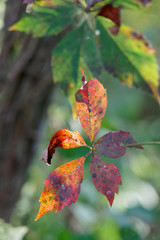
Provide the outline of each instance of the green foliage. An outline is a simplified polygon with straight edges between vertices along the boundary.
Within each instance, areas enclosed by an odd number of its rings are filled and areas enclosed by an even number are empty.
[[[32,13],[30,14],[25,14],[20,21],[13,25],[10,29],[10,30],[14,31],[18,30],[19,31],[26,32],[27,34],[31,34],[35,37],[39,37],[51,35],[55,35],[59,33],[67,26],[72,23],[72,16],[74,12],[74,7],[66,4],[64,8],[63,4],[61,7],[61,5],[54,9],[52,9],[35,5],[32,9]]]
[[[158,71],[158,66],[156,62],[154,54],[153,55],[154,50],[148,41],[147,42],[141,34],[135,32],[129,28],[125,26],[121,26],[121,29],[118,36],[114,36],[107,31],[106,25],[106,21],[104,18],[100,18],[97,25],[97,29],[99,29],[100,33],[100,49],[103,63],[105,68],[115,76],[116,76],[123,82],[130,86],[134,85],[136,86],[140,86],[143,88],[150,88],[150,90],[157,99],[158,97],[158,93],[156,89],[158,88],[158,78],[159,80]]]
[[[120,9],[133,9],[138,8],[144,5],[148,5],[150,1],[140,0],[129,0],[127,1],[115,0],[112,8],[112,1],[92,1],[88,3],[84,1],[57,1],[59,2],[50,1],[46,2],[40,1],[43,8],[34,3],[31,9],[31,13],[27,14],[17,23],[11,27],[11,30],[18,30],[33,34],[34,37],[39,37],[58,34],[65,28],[70,25],[72,29],[68,33],[59,43],[53,52],[52,65],[53,73],[55,82],[62,82],[65,90],[69,95],[75,91],[78,75],[79,68],[88,69],[95,77],[100,77],[102,71],[104,68],[129,86],[133,86],[140,87],[150,93],[159,101],[158,91],[159,83],[158,68],[154,54],[154,50],[149,42],[139,33],[138,33],[126,26],[121,26],[119,32],[120,19],[118,20],[120,12]],[[104,5],[106,6],[105,13],[101,14],[103,16],[97,18],[99,11]],[[118,24],[116,32],[110,27],[114,27],[114,23]],[[53,9],[49,7],[53,5]]]

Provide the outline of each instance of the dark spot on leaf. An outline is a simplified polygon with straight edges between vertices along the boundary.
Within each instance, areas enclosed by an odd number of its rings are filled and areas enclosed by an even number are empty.
[[[61,201],[63,201],[63,198],[60,194],[59,199]]]
[[[99,114],[102,114],[103,113],[103,109],[102,108],[99,112]]]
[[[96,178],[97,174],[95,173],[93,173],[92,176],[92,178]]]

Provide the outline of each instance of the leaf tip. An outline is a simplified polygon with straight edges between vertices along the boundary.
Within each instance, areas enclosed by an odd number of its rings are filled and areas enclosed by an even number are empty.
[[[82,73],[82,82],[85,83],[86,81],[86,75],[85,77],[84,72],[81,68],[80,70]]]
[[[34,220],[35,223],[41,216],[39,215],[39,211],[35,219]]]
[[[44,151],[40,158],[40,160],[44,161],[49,167],[51,164],[51,160],[48,156],[48,146]]]
[[[107,198],[111,207],[112,207],[114,199],[114,194],[111,195],[113,196],[107,196]]]

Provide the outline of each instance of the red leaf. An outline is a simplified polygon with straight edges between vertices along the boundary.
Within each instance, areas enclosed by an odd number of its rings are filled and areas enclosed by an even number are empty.
[[[116,158],[120,157],[124,155],[126,151],[126,147],[121,144],[125,144],[124,145],[132,144],[136,143],[136,142],[130,134],[131,133],[127,132],[119,130],[120,131],[111,132],[106,134],[97,140],[97,141],[94,146],[102,155],[112,158]],[[135,148],[138,148],[143,149],[143,148],[140,144],[139,146],[135,146]]]
[[[60,147],[65,148],[63,149],[77,148],[75,147],[87,146],[85,142],[81,136],[77,131],[72,131],[74,132],[67,130],[69,129],[61,129],[53,135],[48,146],[44,151],[41,157],[41,161],[42,160],[48,164],[49,164],[50,166],[52,157],[55,152],[55,148]]]
[[[84,162],[86,158],[85,157],[81,157],[81,158],[71,161],[55,169],[49,176],[44,183],[45,185],[44,189],[42,193],[39,201],[41,202],[40,208],[36,218],[35,221],[48,212],[53,212],[53,211],[57,212],[64,208],[64,206],[69,206],[73,203],[75,203],[80,192],[80,189],[81,183],[83,179],[83,168]]]
[[[100,10],[98,14],[100,16],[102,16],[111,20],[116,24],[115,26],[110,28],[110,32],[115,35],[117,35],[118,34],[121,23],[121,18],[120,13],[121,7],[119,6],[120,7],[115,7],[111,5],[113,4],[108,4],[104,6],[100,9]]]
[[[90,167],[90,171],[92,179],[93,182],[97,190],[107,197],[108,200],[111,206],[112,206],[113,201],[114,199],[115,193],[118,193],[118,184],[121,185],[121,176],[120,176],[118,168],[113,164],[107,164],[102,161],[99,154],[97,152],[93,152],[92,155]]]
[[[100,82],[96,79],[93,80],[88,81],[90,82],[85,82],[83,86],[77,91],[75,95],[77,108],[77,112],[82,126],[86,134],[92,143],[94,139],[101,126],[101,121],[105,113],[107,105],[107,101],[106,90]]]

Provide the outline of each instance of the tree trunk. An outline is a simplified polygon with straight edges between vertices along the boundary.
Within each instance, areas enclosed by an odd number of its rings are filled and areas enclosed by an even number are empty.
[[[2,46],[0,58],[0,112],[0,197],[0,217],[8,221],[9,221],[15,203],[18,199],[22,184],[24,183],[27,169],[33,158],[38,137],[38,130],[45,113],[54,85],[52,79],[51,68],[50,63],[52,50],[67,30],[55,37],[33,38],[31,36],[16,32],[8,32],[6,29],[19,19],[25,10],[25,6],[22,4],[22,0],[8,0],[6,3],[6,10],[4,22],[4,29],[2,39]]]

